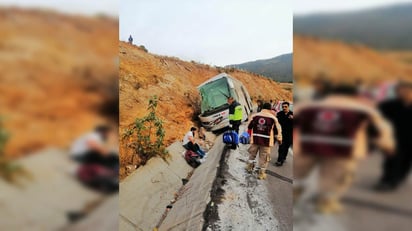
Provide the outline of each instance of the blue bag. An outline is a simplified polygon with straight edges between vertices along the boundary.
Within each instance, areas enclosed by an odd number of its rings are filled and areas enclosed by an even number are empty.
[[[235,131],[231,130],[227,131],[223,134],[223,142],[228,145],[229,145],[231,149],[236,149],[239,143],[239,139],[238,135]]]
[[[249,144],[250,142],[250,136],[247,132],[243,132],[240,137],[239,139],[240,143],[245,144]]]

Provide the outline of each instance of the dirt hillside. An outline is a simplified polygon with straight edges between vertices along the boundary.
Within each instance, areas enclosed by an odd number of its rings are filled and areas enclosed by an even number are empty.
[[[350,81],[358,78],[370,81],[403,78],[412,78],[412,67],[409,63],[403,62],[396,58],[391,57],[387,54],[381,53],[361,45],[351,45],[338,41],[332,41],[294,35],[294,56],[293,65],[295,81],[299,81],[316,77],[320,72],[333,79],[342,79]]]
[[[118,20],[104,17],[87,17],[67,15],[49,11],[37,10],[26,10],[15,8],[0,8],[0,71],[1,75],[0,88],[0,116],[4,116],[6,127],[12,135],[6,149],[7,155],[20,156],[46,146],[66,146],[78,135],[95,125],[96,119],[102,117],[99,112],[102,105],[107,100],[113,97],[114,90],[118,80],[117,74],[118,62],[117,58]]]
[[[217,68],[193,62],[186,62],[173,57],[160,56],[145,52],[143,48],[120,41],[120,78],[119,83],[120,89],[120,133],[124,132],[125,128],[134,122],[135,118],[144,116],[147,112],[148,98],[154,95],[158,96],[160,100],[157,110],[157,114],[163,119],[166,130],[165,145],[181,139],[193,123],[193,108],[194,100],[199,94],[196,87],[208,79],[218,74],[224,68]],[[292,92],[284,89],[279,84],[272,80],[253,74],[227,69],[226,72],[241,81],[245,84],[252,98],[256,99],[260,96],[264,99],[281,99],[292,100]],[[121,164],[127,164],[126,160],[132,153],[126,148],[124,143],[120,143]]]

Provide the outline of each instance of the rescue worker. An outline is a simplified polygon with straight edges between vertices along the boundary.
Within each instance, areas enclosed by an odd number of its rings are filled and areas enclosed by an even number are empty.
[[[276,164],[276,166],[282,166],[284,162],[286,159],[290,146],[292,145],[293,139],[292,135],[293,131],[293,113],[289,108],[290,105],[289,102],[283,102],[282,105],[282,111],[278,112],[277,114],[277,118],[282,128],[282,139],[283,137],[282,143],[279,147],[278,154],[278,158]]]
[[[301,181],[308,176],[312,169],[318,164],[320,168],[319,177],[319,195],[316,206],[318,211],[322,213],[336,213],[342,211],[340,200],[351,184],[355,170],[360,159],[364,158],[368,150],[368,138],[367,134],[369,126],[373,126],[379,135],[373,140],[376,145],[389,153],[393,151],[394,147],[391,126],[375,108],[358,100],[355,87],[344,85],[333,88],[330,95],[321,100],[299,105],[296,109],[295,113],[293,137],[295,145],[294,150],[294,201],[303,193],[305,188]]]
[[[249,158],[246,169],[250,174],[254,168],[254,161],[259,151],[259,164],[258,162],[259,172],[258,179],[266,179],[266,175],[265,171],[270,160],[271,149],[274,145],[275,138],[280,144],[282,141],[282,130],[280,125],[275,115],[271,111],[271,105],[268,103],[263,103],[262,111],[252,116],[250,123],[248,125],[249,132],[251,133],[251,144],[248,150],[249,154]]]
[[[239,128],[241,124],[243,116],[242,111],[243,113],[242,105],[237,102],[233,97],[229,97],[227,98],[227,102],[229,105],[229,122],[231,126],[232,124],[232,129],[237,132],[238,135],[239,133]]]
[[[396,87],[397,96],[395,99],[384,101],[378,107],[385,117],[393,124],[397,147],[395,154],[392,156],[386,156],[383,165],[383,173],[379,183],[374,187],[378,191],[391,191],[397,188],[407,179],[412,163],[412,157],[411,153],[412,149],[412,143],[409,134],[412,130],[412,126],[410,120],[412,117],[412,82],[402,81]]]

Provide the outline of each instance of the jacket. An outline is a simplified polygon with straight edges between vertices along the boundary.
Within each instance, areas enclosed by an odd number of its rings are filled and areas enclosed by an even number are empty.
[[[368,127],[373,125],[380,137],[374,140],[377,145],[383,149],[388,150],[393,150],[395,145],[392,135],[392,127],[375,108],[361,103],[354,99],[343,96],[330,96],[322,100],[300,105],[300,107],[296,107],[294,123],[296,127],[293,135],[297,145],[295,147],[296,153],[309,154],[321,156],[334,156],[358,158],[363,158],[368,151]]]
[[[268,147],[272,147],[274,144],[274,140],[282,141],[282,129],[275,115],[271,111],[266,109],[262,109],[262,111],[252,116],[251,120],[248,125],[248,127],[251,131],[251,144],[254,144]]]
[[[243,117],[242,110],[242,105],[240,104],[236,101],[234,101],[229,107],[229,120],[232,121],[241,121]]]

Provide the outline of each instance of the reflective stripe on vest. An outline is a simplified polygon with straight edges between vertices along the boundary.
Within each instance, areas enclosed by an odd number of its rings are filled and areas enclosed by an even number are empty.
[[[303,142],[306,142],[321,143],[339,145],[348,146],[353,145],[353,139],[334,137],[321,136],[309,135],[301,135],[300,139],[302,143]]]
[[[253,134],[253,136],[261,137],[266,138],[270,138],[270,136],[261,134]]]

